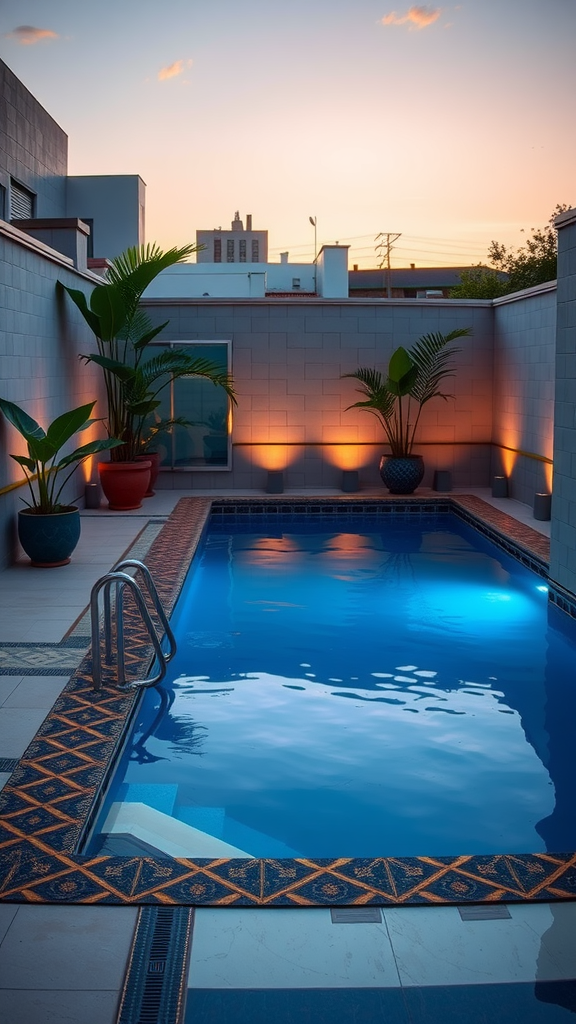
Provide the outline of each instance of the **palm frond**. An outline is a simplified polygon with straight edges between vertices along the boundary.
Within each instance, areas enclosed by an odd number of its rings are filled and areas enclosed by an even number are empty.
[[[455,367],[452,361],[455,355],[459,352],[460,348],[451,344],[457,338],[468,336],[471,332],[469,328],[463,328],[454,330],[445,335],[439,332],[435,332],[422,336],[410,350],[410,355],[418,370],[417,378],[411,390],[411,395],[421,407],[433,397],[449,398],[449,394],[440,390],[441,381],[448,376],[453,376],[455,372]]]

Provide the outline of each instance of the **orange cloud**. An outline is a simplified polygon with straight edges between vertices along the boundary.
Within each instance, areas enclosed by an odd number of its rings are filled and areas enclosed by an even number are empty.
[[[381,19],[381,24],[385,26],[394,25],[402,25],[407,24],[412,28],[420,30],[434,23],[440,16],[442,8],[434,8],[427,6],[412,6],[405,14],[399,15],[394,11],[387,15]]]
[[[54,39],[59,38],[58,34],[48,29],[44,29],[28,25],[22,25],[17,27],[11,32],[6,34],[6,38],[12,38],[22,45],[33,45],[43,40]]]
[[[172,64],[161,69],[158,73],[158,81],[164,81],[179,76],[188,68],[192,67],[192,60],[184,61],[186,60],[178,60]]]

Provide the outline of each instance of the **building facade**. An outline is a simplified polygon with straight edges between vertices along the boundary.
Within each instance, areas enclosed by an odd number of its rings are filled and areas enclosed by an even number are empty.
[[[264,230],[255,231],[252,227],[252,214],[246,215],[246,228],[237,210],[229,230],[216,229],[210,230],[197,230],[196,235],[196,244],[203,247],[197,254],[197,263],[266,263],[268,259],[268,232]]]

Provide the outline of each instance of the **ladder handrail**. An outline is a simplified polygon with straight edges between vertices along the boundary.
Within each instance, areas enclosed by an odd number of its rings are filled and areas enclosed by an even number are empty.
[[[100,645],[100,623],[98,598],[101,590],[104,590],[104,636],[107,662],[112,660],[112,620],[110,595],[112,587],[116,585],[116,637],[118,661],[117,672],[119,689],[124,690],[153,686],[161,682],[166,673],[166,664],[173,656],[176,650],[176,641],[160,601],[150,573],[146,566],[136,560],[127,559],[117,564],[126,567],[133,567],[142,571],[147,584],[147,588],[161,622],[171,648],[167,654],[163,652],[160,639],[139,585],[135,578],[127,573],[118,570],[117,566],[98,580],[91,590],[90,607],[92,642],[92,674],[95,691],[102,688],[102,669]],[[153,645],[158,663],[158,672],[149,678],[126,683],[123,615],[124,609],[123,596],[126,585],[131,590]]]
[[[153,603],[160,620],[170,647],[169,652],[163,656],[168,663],[175,654],[177,647],[175,637],[159,597],[158,592],[149,569],[141,560],[127,558],[121,560],[112,567],[111,572],[124,572],[125,569],[131,567],[136,568],[143,576],[147,587],[148,593]]]

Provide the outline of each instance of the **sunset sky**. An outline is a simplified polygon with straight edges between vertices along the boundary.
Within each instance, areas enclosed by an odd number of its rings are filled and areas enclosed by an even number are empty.
[[[315,235],[308,216],[317,216],[318,242],[350,244],[350,265],[377,266],[374,237],[380,232],[401,232],[392,254],[392,266],[470,264],[484,260],[490,239],[521,245],[521,228],[544,226],[557,202],[576,206],[576,138],[574,108],[576,93],[576,0],[466,0],[456,5],[414,5],[396,0],[196,0],[4,0],[0,6],[0,56],[69,135],[70,174],[140,174],[147,186],[147,238],[168,246],[194,240],[196,228],[228,227],[236,209],[253,215],[253,228],[269,230],[269,259],[288,249],[291,261],[311,261]]]

